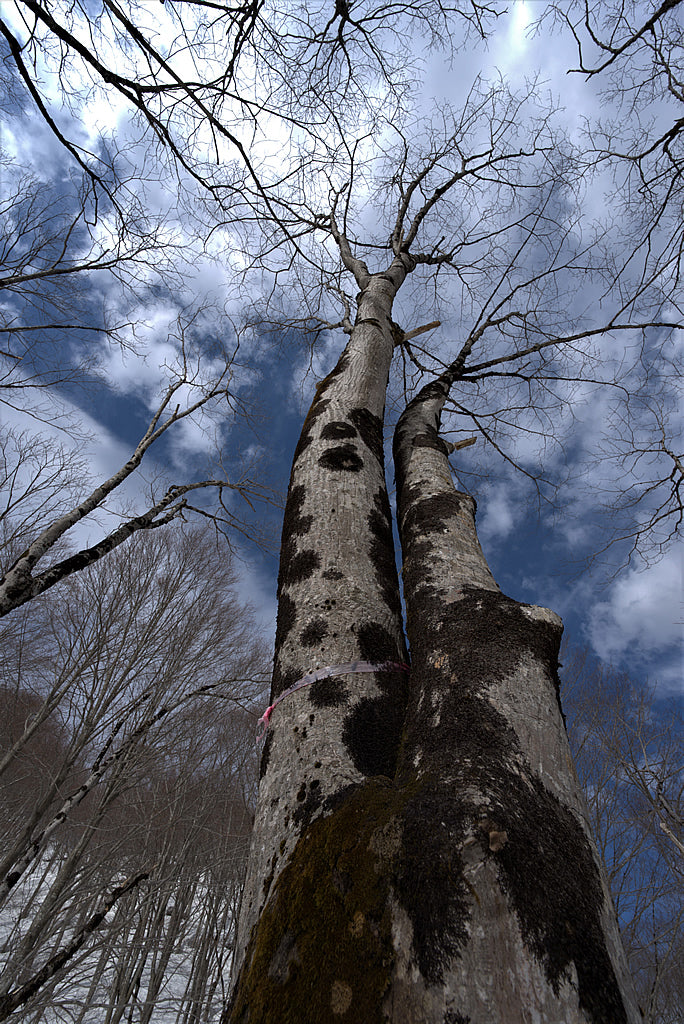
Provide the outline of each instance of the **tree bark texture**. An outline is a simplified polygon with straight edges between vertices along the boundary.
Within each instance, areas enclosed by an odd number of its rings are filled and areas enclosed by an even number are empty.
[[[359,299],[358,314],[350,339],[334,370],[319,384],[295,453],[284,519],[279,580],[272,700],[312,670],[363,660],[377,665],[407,661],[389,503],[384,471],[383,423],[385,395],[394,345],[390,324],[391,303],[407,271],[397,259],[386,274],[367,277]],[[330,810],[339,794],[375,775],[393,776],[406,699],[407,673],[397,668],[372,674],[335,675],[292,693],[272,712],[261,758],[259,797],[237,940],[238,958],[311,820]]]
[[[557,666],[562,623],[551,610],[515,602],[499,592],[476,537],[474,500],[454,487],[444,442],[437,436],[441,412],[451,381],[448,373],[425,388],[402,415],[395,436],[399,526],[411,664],[410,698],[395,785],[416,791],[402,820],[401,881],[396,912],[405,929],[395,929],[391,1020],[422,1021],[620,1022],[640,1021],[609,893],[571,758],[560,702]]]
[[[235,982],[224,1024],[390,1024],[637,1024],[639,1017],[611,902],[573,768],[560,704],[557,660],[562,624],[553,612],[504,597],[493,578],[476,537],[474,500],[454,487],[444,442],[437,436],[442,408],[458,366],[420,392],[401,417],[395,435],[398,514],[411,667],[409,680],[402,671],[327,679],[290,694],[274,711],[264,750],[258,812],[239,931]],[[387,328],[369,322],[362,292],[357,324],[338,366],[318,390],[295,456],[284,526],[273,694],[277,695],[312,668],[350,660],[401,661],[406,659],[382,462],[381,418],[391,351]]]

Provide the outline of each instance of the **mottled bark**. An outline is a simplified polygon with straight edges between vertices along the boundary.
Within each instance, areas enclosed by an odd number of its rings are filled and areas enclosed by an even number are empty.
[[[358,312],[348,343],[336,367],[318,387],[295,453],[284,519],[278,591],[279,601],[271,700],[313,669],[363,660],[376,664],[405,662],[406,656],[389,504],[384,471],[383,426],[385,395],[394,345],[390,317],[393,299],[407,272],[409,257],[397,257],[385,274],[369,275],[364,265],[353,261],[359,285]],[[330,810],[339,793],[371,776],[393,776],[405,705],[406,673],[397,668],[373,674],[350,674],[323,679],[290,695],[273,711],[263,745],[260,791],[237,943],[240,956],[302,834],[314,819]]]
[[[557,660],[562,624],[553,611],[512,601],[498,591],[475,534],[475,501],[454,488],[444,442],[437,436],[441,412],[454,370],[423,390],[402,415],[395,436],[399,529],[404,559],[403,576],[412,667],[410,699],[396,785],[413,793],[402,820],[401,883],[395,894],[397,921],[390,1000],[392,1021],[468,1021],[474,1024],[496,1021],[613,1024],[640,1021],[619,938],[615,916],[572,763],[559,698]]]
[[[277,706],[269,729],[253,848],[238,941],[242,966],[224,1019],[231,1024],[326,1024],[342,1020],[370,1024],[533,1024],[636,1024],[640,1017],[633,998],[615,920],[572,765],[558,694],[557,655],[562,626],[555,613],[505,598],[492,577],[476,536],[473,498],[456,491],[438,429],[441,410],[460,363],[422,391],[402,415],[395,437],[399,524],[411,665],[408,705],[404,703],[403,678],[346,677],[296,691]],[[396,579],[389,565],[391,542],[381,462],[353,414],[359,407],[379,418],[391,350],[379,317],[367,318],[361,301],[358,330],[312,406],[294,464],[283,535],[274,696],[312,668],[357,656],[368,660],[404,657]]]

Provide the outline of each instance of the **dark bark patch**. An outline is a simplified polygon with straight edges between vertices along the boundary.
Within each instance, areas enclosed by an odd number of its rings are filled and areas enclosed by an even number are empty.
[[[399,649],[396,638],[388,629],[379,622],[368,620],[357,625],[357,634],[360,652],[363,659],[373,664],[379,664],[389,661],[401,662],[405,659]]]
[[[305,535],[310,529],[313,522],[313,516],[309,515],[303,516],[302,511],[306,496],[306,488],[302,483],[290,487],[287,499],[283,523],[283,533],[285,537]]]
[[[438,782],[424,787],[407,803],[403,820],[402,871],[395,884],[398,897],[412,921],[415,958],[423,976],[429,983],[440,984],[445,966],[467,943],[472,890],[466,881],[459,849],[483,812],[489,817],[480,827],[483,857],[493,857],[500,867],[502,887],[519,922],[524,942],[541,964],[555,993],[573,963],[577,972],[579,1004],[594,1024],[625,1024],[626,1016],[604,940],[599,913],[603,902],[597,869],[586,836],[575,817],[537,780],[506,769],[501,743],[498,752],[490,747],[474,766],[449,787]],[[479,809],[454,795],[465,785],[487,793],[488,805]],[[492,826],[508,837],[494,854],[488,849]]]
[[[459,853],[473,811],[459,799],[458,790],[429,778],[407,802],[403,818],[401,870],[396,882],[396,892],[412,923],[414,940],[413,952],[422,975],[428,983],[438,984],[442,981],[444,968],[468,941],[467,925],[472,897],[471,890],[463,875],[464,866]]]
[[[412,663],[420,664],[422,673],[429,673],[424,685],[426,692],[444,697],[440,733],[444,735],[438,747],[435,743],[431,711],[418,712],[417,701],[421,687],[420,681],[413,677],[412,697],[413,709],[409,706],[407,744],[431,750],[433,757],[447,768],[454,752],[473,763],[499,750],[512,750],[517,743],[514,731],[494,709],[486,697],[487,690],[511,674],[526,654],[549,670],[549,685],[555,687],[558,648],[561,632],[554,624],[529,618],[518,603],[502,594],[477,588],[466,588],[462,599],[445,607],[440,591],[429,586],[418,587],[421,578],[419,560],[412,558],[404,574],[411,610],[410,633]],[[440,651],[441,667],[435,668],[433,654]],[[425,557],[429,557],[429,545],[421,543]],[[415,751],[407,749],[409,759]]]
[[[336,471],[359,472],[363,466],[363,462],[358,453],[355,445],[349,443],[326,449],[318,460],[318,464],[322,467],[331,470]]]
[[[349,362],[349,358],[346,348],[341,355],[336,365],[333,369],[320,383],[316,385],[316,397],[315,402],[320,402],[323,396],[335,379],[345,371]],[[325,400],[329,405],[329,400]]]
[[[412,607],[407,608],[407,632],[409,636],[409,644],[412,644],[409,617],[413,618],[413,611],[419,596],[423,597],[422,591],[428,591],[431,595],[436,593],[431,581],[431,577],[427,568],[433,548],[430,540],[426,539],[421,541],[414,541],[411,546],[411,557],[405,560],[402,569],[402,573],[405,596],[408,592],[413,595]],[[435,605],[441,609],[443,602],[438,598]]]
[[[355,438],[357,435],[357,430],[351,424],[344,421],[337,420],[327,423],[323,428],[320,435],[320,439],[332,439],[337,440],[347,438]]]
[[[383,423],[381,419],[364,407],[357,407],[351,410],[349,417],[351,421],[357,429],[364,443],[376,458],[382,467],[384,463]]]
[[[426,402],[433,400],[440,400],[449,389],[445,383],[438,378],[424,386],[407,407],[406,412],[413,409]]]
[[[304,452],[309,446],[313,440],[313,427],[316,421],[325,411],[330,404],[329,400],[321,398],[317,396],[314,400],[305,419],[293,458],[293,466]]]
[[[465,504],[469,506],[472,499],[465,495],[454,491],[441,494],[415,501],[410,506],[403,523],[405,531],[409,531],[413,534],[423,535],[439,531],[443,532],[447,527],[449,519],[453,519],[460,514]]]
[[[509,674],[515,669],[523,653],[528,652],[537,663],[548,666],[550,681],[557,690],[559,684],[557,674],[558,660],[557,656],[562,630],[559,626],[543,620],[532,619],[525,614],[520,604],[503,594],[474,588],[464,588],[464,598],[450,607],[448,616],[442,615],[443,624],[439,632],[454,638],[450,657],[455,659],[460,671],[467,663],[470,684],[475,690]]]
[[[542,964],[555,992],[573,962],[577,972],[579,1003],[594,1024],[625,1024],[627,1019],[619,989],[605,944],[599,912],[603,905],[603,895],[598,872],[587,838],[575,817],[534,777],[530,788],[518,775],[510,774],[503,793],[501,821],[506,829],[508,840],[495,858],[502,868],[504,888],[516,913],[525,942]]]
[[[264,777],[267,771],[270,758],[273,738],[273,734],[271,730],[267,730],[263,745],[260,761],[259,772],[259,776],[260,780]]]
[[[296,553],[289,561],[287,567],[287,571],[281,585],[288,586],[302,582],[311,577],[320,564],[320,557],[314,549],[305,549]]]
[[[277,653],[294,626],[296,619],[296,604],[287,594],[281,593],[278,601],[277,622],[276,629],[275,650]]]
[[[272,679],[271,694],[271,702],[283,692],[288,689],[301,679],[307,672],[299,668],[291,668],[285,671],[281,671],[278,659],[276,657]]]
[[[310,430],[316,422],[327,410],[331,403],[329,399],[321,398],[320,393],[315,397],[305,420],[305,426]]]
[[[354,708],[345,721],[343,732],[343,740],[357,770],[369,777],[376,776],[392,777],[395,773],[400,739],[404,720],[402,694],[398,684],[396,695],[385,695],[375,698],[363,698]]]
[[[313,440],[313,435],[310,431],[303,429],[296,445],[293,457],[293,464],[297,462],[297,461],[310,445]]]
[[[317,708],[332,707],[337,707],[347,702],[349,693],[340,677],[330,677],[326,679],[319,680],[312,684],[309,690],[309,696],[312,704]]]
[[[398,498],[400,505],[400,514],[405,509],[412,511],[414,505],[421,500],[425,500],[423,490],[421,486],[415,484],[400,490],[397,488],[398,494]]]
[[[330,580],[336,581],[344,579],[344,574],[338,570],[334,568],[329,568],[322,573],[323,578]]]
[[[323,803],[323,799],[320,788],[320,782],[317,780],[313,780],[308,787],[304,782],[297,795],[298,806],[293,813],[293,821],[300,830],[308,825],[316,813]]]
[[[471,1019],[469,1016],[451,1011],[447,1011],[444,1017],[443,1024],[471,1024]]]
[[[362,699],[353,709],[344,722],[343,740],[357,770],[368,776],[381,775],[392,776],[396,769],[399,744],[403,727],[408,687],[408,671],[391,668],[376,673],[376,682],[381,691],[379,695]],[[381,664],[388,661],[403,662],[406,656],[393,635],[379,623],[368,621],[358,625],[357,634],[361,656],[372,664]]]
[[[284,514],[278,583],[278,596],[280,597],[284,587],[308,578],[314,570],[307,573],[307,568],[311,563],[311,551],[297,552],[297,539],[307,534],[313,522],[313,515],[301,515],[306,493],[304,485],[290,486]],[[319,558],[314,568],[321,562]]]
[[[262,887],[262,892],[266,895],[272,883],[278,861],[278,855],[274,853],[271,860],[269,875],[264,880]]]
[[[321,617],[316,617],[310,621],[300,634],[300,642],[307,647],[312,647],[316,645],[328,634],[329,628],[326,620]]]
[[[421,447],[434,449],[440,452],[445,456],[449,456],[449,449],[445,441],[439,437],[435,431],[416,435],[413,441],[413,447],[417,448]]]
[[[371,536],[369,555],[383,599],[388,609],[398,616],[402,615],[391,521],[391,512],[386,490],[384,486],[374,496],[374,506],[368,516],[368,525]]]

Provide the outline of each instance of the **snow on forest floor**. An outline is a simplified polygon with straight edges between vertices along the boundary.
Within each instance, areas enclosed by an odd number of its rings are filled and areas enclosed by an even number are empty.
[[[230,970],[231,916],[223,905],[221,934],[209,927],[206,912],[208,885],[200,879],[189,909],[183,914],[180,928],[174,918],[175,901],[172,896],[156,919],[154,932],[141,927],[140,907],[123,919],[118,906],[113,907],[100,927],[77,952],[59,980],[10,1016],[11,1021],[42,1024],[117,1024],[119,1020],[136,1024],[184,1024],[193,1018],[193,998],[199,994],[202,1024],[218,1023],[227,992]],[[59,863],[43,869],[36,868],[17,884],[0,912],[0,973],[8,968],[16,975],[18,968],[9,964],[10,956],[38,919],[45,915],[43,905],[58,881]],[[53,952],[66,946],[98,905],[95,897],[80,918],[62,909],[57,925],[54,920],[28,973],[19,980],[23,981],[39,970]],[[10,988],[15,988],[18,978],[12,976]]]

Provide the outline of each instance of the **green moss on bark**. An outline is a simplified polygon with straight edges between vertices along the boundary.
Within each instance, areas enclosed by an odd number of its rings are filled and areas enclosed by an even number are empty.
[[[376,779],[345,792],[334,812],[313,822],[303,834],[289,862],[278,879],[275,890],[249,941],[244,967],[223,1024],[380,1024],[387,1019],[381,1007],[390,983],[393,961],[389,898],[394,856],[399,852],[400,834],[391,826],[400,814],[407,793],[395,790],[388,780]]]

